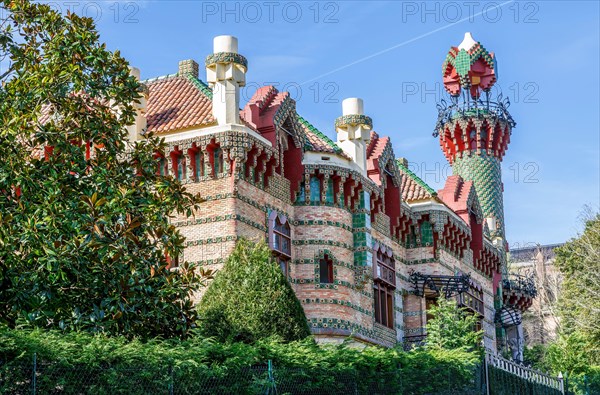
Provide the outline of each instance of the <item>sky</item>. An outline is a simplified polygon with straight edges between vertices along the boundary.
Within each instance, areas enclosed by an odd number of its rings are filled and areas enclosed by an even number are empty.
[[[437,118],[436,103],[444,97],[440,68],[450,47],[459,45],[468,30],[487,50],[495,52],[498,63],[498,80],[494,91],[510,99],[510,111],[517,124],[502,164],[507,239],[511,248],[568,241],[582,229],[580,215],[586,204],[598,209],[600,202],[600,65],[600,10],[598,1],[404,1],[170,1],[110,1],[55,1],[52,6],[64,12],[68,8],[95,20],[102,39],[111,50],[118,50],[134,66],[140,68],[143,79],[176,73],[179,60],[194,59],[201,65],[200,78],[205,80],[204,59],[212,50],[212,37],[225,34],[238,36],[240,53],[248,59],[247,87],[242,90],[242,105],[260,85],[274,85],[280,90],[287,90],[296,101],[298,112],[335,141],[334,119],[341,115],[341,101],[348,97],[361,97],[365,104],[365,113],[373,118],[374,128],[381,136],[391,136],[396,156],[407,158],[411,169],[435,189],[442,188],[445,178],[451,171],[432,132]]]

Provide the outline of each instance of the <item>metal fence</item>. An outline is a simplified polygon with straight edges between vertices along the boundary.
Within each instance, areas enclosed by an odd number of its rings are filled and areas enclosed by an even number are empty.
[[[362,375],[353,370],[334,371],[324,368],[294,368],[274,366],[270,361],[265,365],[235,368],[211,367],[191,361],[186,361],[158,368],[141,366],[128,367],[95,366],[71,364],[59,361],[51,362],[40,362],[35,354],[30,358],[7,361],[0,361],[0,394],[43,394],[96,395],[121,394],[134,395],[163,394],[168,395],[183,394],[314,395],[352,395],[416,394],[507,395],[523,394],[534,395],[554,395],[565,394],[561,381],[546,375],[540,376],[523,367],[517,368],[509,361],[488,356],[484,362],[473,370],[472,379],[466,382],[457,379],[448,372],[437,371],[435,367],[419,376],[403,377],[402,370],[387,372],[371,372],[367,375]],[[436,383],[432,383],[431,377],[437,377]]]

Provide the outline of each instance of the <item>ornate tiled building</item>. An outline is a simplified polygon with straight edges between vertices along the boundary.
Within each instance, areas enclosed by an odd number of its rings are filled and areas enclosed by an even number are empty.
[[[363,112],[363,101],[354,97],[343,101],[341,115],[331,122],[336,142],[310,124],[289,94],[268,86],[258,89],[240,110],[240,88],[244,86],[249,63],[238,51],[237,39],[228,35],[214,38],[214,53],[205,58],[206,82],[200,80],[198,64],[192,60],[181,61],[178,73],[143,81],[149,90],[146,100],[139,105],[137,123],[129,128],[130,140],[141,139],[148,130],[165,138],[168,150],[156,153],[158,172],[178,178],[194,193],[198,192],[206,200],[192,217],[178,217],[173,220],[187,240],[183,259],[218,270],[240,237],[266,241],[302,303],[313,332],[320,341],[338,341],[350,335],[362,342],[391,346],[399,342],[420,341],[425,334],[428,308],[440,293],[455,298],[480,320],[486,348],[496,351],[498,336],[502,335],[502,270],[506,266],[500,164],[514,123],[502,105],[480,110],[457,98],[466,91],[475,104],[495,81],[494,57],[468,36],[459,48],[452,47],[443,68],[445,85],[453,98],[451,106],[441,107],[436,133],[455,174],[448,178],[443,189],[435,192],[407,167],[406,159],[396,158],[390,139],[373,130],[373,120]]]

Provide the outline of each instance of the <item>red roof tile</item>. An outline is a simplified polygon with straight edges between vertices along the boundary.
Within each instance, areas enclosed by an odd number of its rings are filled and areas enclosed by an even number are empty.
[[[176,76],[170,76],[145,82],[149,89],[149,97],[146,115],[147,121],[147,130],[156,133],[162,133],[205,125],[210,125],[216,122],[212,114],[212,100],[190,79],[194,77]],[[197,81],[200,85],[202,82]]]
[[[397,163],[398,164],[398,168],[402,174],[401,192],[402,196],[402,200],[408,202],[430,199],[436,196],[436,192],[399,160]]]

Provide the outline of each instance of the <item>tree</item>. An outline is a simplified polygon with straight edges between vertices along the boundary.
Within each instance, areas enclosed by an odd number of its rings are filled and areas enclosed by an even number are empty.
[[[204,295],[199,305],[201,320],[201,333],[206,336],[212,336],[222,341],[231,340],[250,342],[269,337],[278,337],[286,341],[298,340],[309,336],[310,332],[303,309],[293,290],[279,267],[271,257],[271,252],[264,242],[256,244],[241,238],[219,273]]]
[[[556,249],[556,265],[564,277],[558,303],[561,322],[561,332],[568,339],[563,342],[569,344],[568,338],[577,339],[579,344],[583,339],[587,339],[588,345],[584,348],[587,352],[591,362],[595,364],[600,363],[600,230],[600,214],[588,215],[583,232],[580,236],[570,241]]]
[[[463,308],[458,307],[455,299],[446,299],[441,294],[437,301],[437,305],[433,306],[429,312],[433,317],[427,323],[427,341],[426,346],[429,348],[447,349],[451,350],[460,349],[464,351],[471,351],[479,348],[481,344],[483,331],[476,331],[476,325],[479,318],[469,313]]]
[[[134,123],[134,106],[143,88],[129,73],[127,62],[116,52],[110,52],[100,41],[92,20],[69,13],[63,16],[44,5],[23,0],[1,1],[4,16],[0,30],[0,56],[5,67],[0,72],[0,150],[2,157],[0,164],[0,320],[12,327],[21,325],[120,334],[130,337],[185,336],[195,323],[196,313],[190,298],[200,285],[203,273],[199,274],[186,262],[176,271],[169,270],[167,256],[176,257],[182,250],[182,237],[168,221],[173,212],[189,214],[200,199],[186,192],[176,180],[157,175],[153,154],[164,149],[164,142],[153,136],[133,145],[127,144],[126,125]]]

